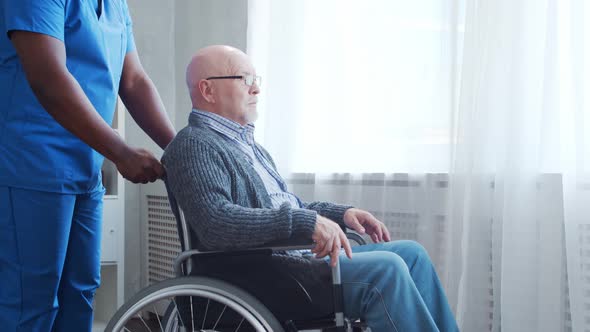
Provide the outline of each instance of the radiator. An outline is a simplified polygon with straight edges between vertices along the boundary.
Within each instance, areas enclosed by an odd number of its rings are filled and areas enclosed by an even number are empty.
[[[178,237],[176,221],[169,204],[165,188],[162,182],[156,182],[158,183],[142,186],[142,225],[144,229],[143,253],[144,261],[143,285],[144,287],[159,281],[172,278],[175,276],[174,272],[173,261],[180,252],[181,248]]]

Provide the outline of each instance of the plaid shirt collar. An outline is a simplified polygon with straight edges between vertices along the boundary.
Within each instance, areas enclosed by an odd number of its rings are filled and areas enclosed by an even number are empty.
[[[211,112],[198,110],[199,109],[193,109],[189,118],[189,122],[195,121],[204,124],[209,127],[227,137],[235,140],[243,142],[249,145],[254,145],[254,132],[255,126],[252,124],[248,124],[243,126],[236,122]]]

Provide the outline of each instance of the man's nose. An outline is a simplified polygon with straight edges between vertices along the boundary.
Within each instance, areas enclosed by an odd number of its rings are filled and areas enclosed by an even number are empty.
[[[255,83],[254,82],[250,88],[250,94],[256,95],[259,94],[260,90],[260,87]]]

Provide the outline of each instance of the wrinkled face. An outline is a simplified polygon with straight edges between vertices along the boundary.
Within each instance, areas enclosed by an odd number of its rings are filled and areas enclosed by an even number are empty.
[[[214,81],[215,87],[215,98],[220,114],[243,125],[252,123],[258,118],[257,109],[257,96],[260,90],[256,82],[249,86],[246,83],[245,79],[222,79]],[[229,76],[238,76],[257,75],[251,62],[245,54],[234,54],[228,63],[229,69],[226,73]]]

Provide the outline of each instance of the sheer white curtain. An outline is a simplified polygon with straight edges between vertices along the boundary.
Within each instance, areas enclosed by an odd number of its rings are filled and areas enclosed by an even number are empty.
[[[456,63],[457,22],[452,1],[426,0],[409,2],[384,0],[360,1],[263,1],[250,1],[248,53],[253,57],[258,71],[263,77],[261,118],[256,125],[264,127],[264,141],[277,158],[283,171],[293,172],[365,172],[371,164],[370,172],[409,171],[447,172],[449,163],[449,135]]]
[[[397,237],[414,238],[425,245],[433,257],[463,331],[590,331],[590,106],[585,96],[590,95],[590,5],[581,0],[411,1],[249,1],[248,50],[263,78],[261,120],[257,125],[259,138],[275,157],[282,173],[291,179],[291,186],[303,197],[349,202],[370,210],[385,221]]]
[[[474,331],[485,315],[476,311],[483,299],[490,298],[493,317],[490,328],[495,331],[586,331],[589,327],[588,285],[586,225],[590,222],[590,192],[587,188],[590,156],[590,109],[583,97],[590,87],[584,80],[590,73],[583,60],[588,57],[588,20],[590,12],[583,1],[467,1],[459,99],[454,119],[452,166],[450,172],[449,218],[452,224],[454,241],[449,257],[459,269],[449,271],[448,279],[451,292],[457,294],[458,314],[465,329]],[[491,285],[492,296],[488,297],[486,284]],[[482,262],[489,262],[492,268],[490,273]],[[490,184],[489,178],[494,188],[488,196]]]

